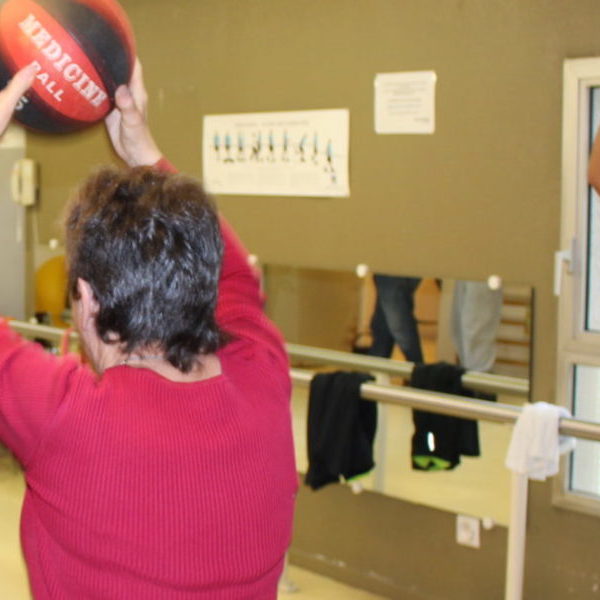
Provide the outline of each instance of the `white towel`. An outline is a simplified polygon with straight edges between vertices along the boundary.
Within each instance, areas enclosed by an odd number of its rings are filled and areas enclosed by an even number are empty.
[[[526,475],[533,480],[544,481],[547,477],[557,474],[559,469],[559,455],[573,450],[575,446],[575,438],[559,435],[559,423],[561,417],[571,417],[569,411],[563,407],[553,405],[543,402],[525,405],[515,425],[506,458],[506,466],[517,473]]]

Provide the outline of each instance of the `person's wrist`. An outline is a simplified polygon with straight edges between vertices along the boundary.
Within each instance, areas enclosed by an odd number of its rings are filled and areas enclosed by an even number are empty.
[[[143,166],[151,166],[158,162],[162,158],[162,154],[157,147],[153,147],[143,151],[139,152],[134,155],[127,161],[130,167]]]
[[[124,160],[130,167],[145,166],[151,166],[157,162],[162,157],[162,153],[159,149],[151,135],[145,133],[142,135],[138,135],[135,142],[124,143]]]

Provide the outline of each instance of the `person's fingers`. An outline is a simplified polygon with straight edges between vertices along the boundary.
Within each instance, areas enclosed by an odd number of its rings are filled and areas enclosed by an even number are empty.
[[[34,80],[37,70],[33,64],[31,64],[17,72],[2,91],[0,91],[0,135],[3,134],[12,116],[16,106],[19,100],[32,84]]]
[[[118,108],[113,108],[115,109],[111,110],[105,118],[105,122],[108,128],[113,128],[120,118],[120,112]]]
[[[17,71],[2,92],[3,100],[13,109],[21,97],[31,86],[34,80],[37,69],[33,63]]]
[[[134,62],[134,66],[132,71],[131,82],[132,85],[143,85],[143,69],[140,61],[138,57],[136,57]]]
[[[144,122],[144,116],[137,104],[131,92],[127,86],[120,86],[115,93],[115,103],[118,110],[120,111],[122,124],[126,127],[131,126],[137,126]]]
[[[148,98],[143,79],[143,68],[138,58],[136,58],[129,87],[129,89],[133,97],[135,104],[144,116],[146,113],[147,102]]]
[[[118,135],[118,130],[120,126],[120,122],[121,116],[119,108],[114,108],[105,118],[105,125],[112,141],[114,144]]]
[[[122,111],[127,111],[135,108],[134,100],[131,93],[126,85],[122,85],[117,88],[115,94],[115,103],[118,109]]]
[[[142,71],[140,62],[136,59],[130,83],[119,87],[114,94],[115,108],[105,119],[107,130],[115,151],[129,166],[150,165],[154,164],[160,159],[162,155],[152,136],[145,118],[145,111],[147,96],[142,77]]]

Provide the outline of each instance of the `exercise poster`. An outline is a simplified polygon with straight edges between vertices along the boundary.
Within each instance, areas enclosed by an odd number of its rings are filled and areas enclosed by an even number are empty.
[[[215,194],[270,195],[288,196],[341,197],[349,196],[349,111],[344,109],[254,113],[205,116],[203,126],[203,182],[209,192]]]

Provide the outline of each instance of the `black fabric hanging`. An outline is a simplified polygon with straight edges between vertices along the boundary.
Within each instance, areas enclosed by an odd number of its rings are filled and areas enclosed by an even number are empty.
[[[446,470],[455,468],[460,462],[460,456],[480,456],[480,451],[477,421],[427,412],[413,409],[413,419],[415,430],[412,439],[412,469],[423,470]],[[462,367],[443,362],[415,365],[410,380],[411,387],[474,398],[474,393],[462,387],[461,378],[465,371]]]
[[[375,402],[360,399],[360,385],[374,378],[366,373],[337,371],[338,372],[318,374],[312,379],[310,387],[307,431],[308,469],[305,478],[305,483],[316,490],[330,483],[339,482],[341,478],[347,480],[370,471],[374,466],[372,447],[377,424],[377,407]]]

